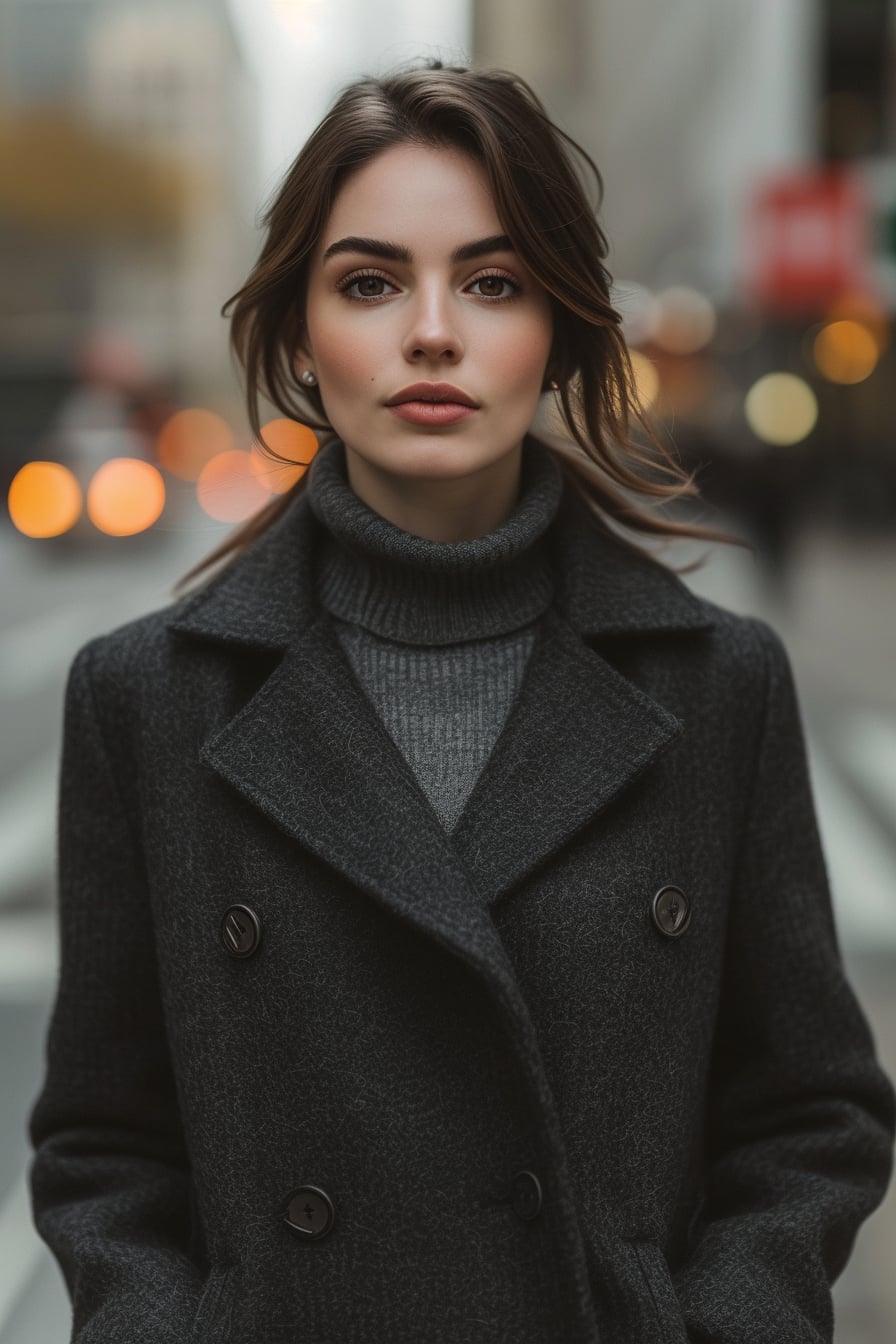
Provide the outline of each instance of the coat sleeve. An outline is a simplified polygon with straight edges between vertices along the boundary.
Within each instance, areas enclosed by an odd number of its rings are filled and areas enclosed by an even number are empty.
[[[882,1202],[891,1174],[896,1105],[892,1085],[878,1063],[870,1028],[843,971],[808,772],[805,741],[790,663],[782,641],[764,621],[753,620],[765,653],[767,673],[764,715],[756,746],[756,763],[733,888],[721,996],[708,1089],[704,1199],[686,1260],[673,1277],[690,1339],[708,1344],[828,1344],[834,1338],[831,1286],[848,1260],[860,1224]]]
[[[158,984],[153,933],[140,850],[117,785],[98,716],[90,675],[96,640],[84,646],[72,664],[66,686],[58,819],[58,846],[60,973],[47,1037],[44,1082],[27,1122],[34,1153],[28,1173],[35,1226],[58,1261],[73,1305],[73,1344],[176,1344],[189,1339],[204,1276],[191,1252],[190,1175],[167,1047]]]

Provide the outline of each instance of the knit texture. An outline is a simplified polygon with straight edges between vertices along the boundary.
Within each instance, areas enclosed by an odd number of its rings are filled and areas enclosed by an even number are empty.
[[[509,518],[483,537],[458,543],[433,542],[401,529],[365,504],[348,485],[345,444],[335,439],[320,449],[308,474],[310,508],[326,529],[315,569],[316,591],[354,672],[446,830],[452,831],[517,697],[542,615],[552,601],[554,587],[544,535],[556,516],[562,495],[563,476],[550,451],[529,437],[523,443],[519,500]]]

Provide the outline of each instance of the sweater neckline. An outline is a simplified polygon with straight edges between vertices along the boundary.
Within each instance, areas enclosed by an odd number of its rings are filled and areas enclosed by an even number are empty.
[[[430,541],[397,526],[372,509],[352,491],[347,478],[345,444],[337,438],[321,446],[308,471],[308,504],[322,528],[313,568],[317,600],[332,615],[384,638],[412,644],[445,644],[509,633],[537,619],[550,606],[555,588],[545,534],[557,514],[563,491],[563,473],[553,454],[535,438],[527,435],[522,445],[520,491],[516,505],[506,520],[483,537],[455,543]]]

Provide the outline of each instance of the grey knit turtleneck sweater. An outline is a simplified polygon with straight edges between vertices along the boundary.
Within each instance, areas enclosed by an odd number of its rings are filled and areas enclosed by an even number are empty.
[[[309,469],[307,487],[310,508],[324,529],[315,558],[315,589],[357,678],[414,774],[447,832],[452,830],[496,741],[519,688],[541,616],[552,602],[554,588],[544,535],[559,509],[563,486],[562,471],[548,449],[528,436],[523,442],[520,495],[512,516],[486,536],[458,543],[433,542],[399,528],[364,503],[348,485],[343,442],[332,439],[320,449]]]

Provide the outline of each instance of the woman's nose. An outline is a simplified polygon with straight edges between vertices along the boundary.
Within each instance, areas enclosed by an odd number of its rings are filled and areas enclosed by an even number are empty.
[[[457,360],[463,354],[463,346],[452,297],[441,288],[432,287],[420,290],[414,298],[410,312],[410,317],[404,341],[404,354],[407,359],[431,358]]]

